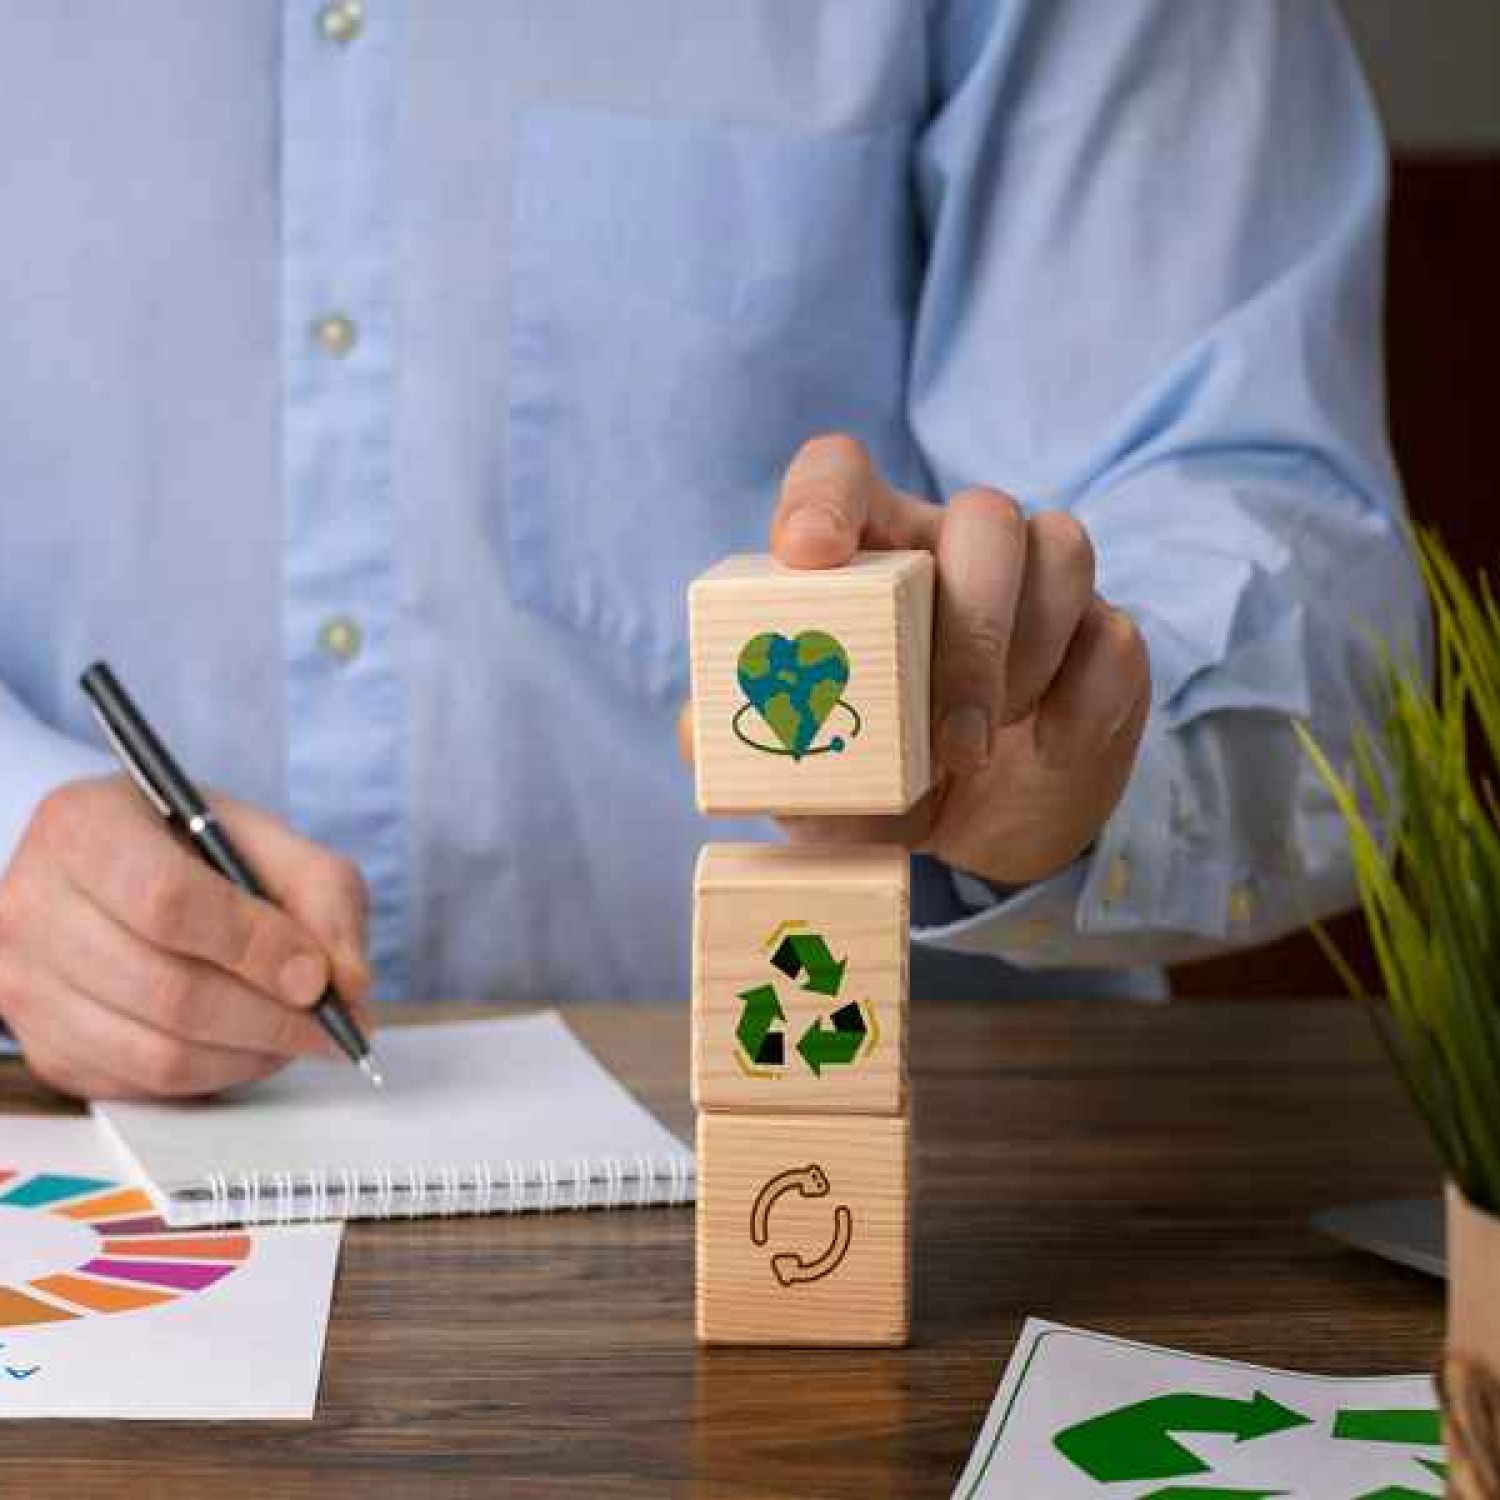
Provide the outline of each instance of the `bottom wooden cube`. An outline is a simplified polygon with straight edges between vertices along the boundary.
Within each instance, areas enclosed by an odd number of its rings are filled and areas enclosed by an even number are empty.
[[[899,1345],[908,1341],[910,1293],[909,1145],[907,1116],[725,1114],[709,1111],[698,1116],[697,1334],[704,1343],[810,1345]]]

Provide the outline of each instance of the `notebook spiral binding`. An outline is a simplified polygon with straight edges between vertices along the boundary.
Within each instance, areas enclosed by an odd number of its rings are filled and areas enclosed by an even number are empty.
[[[410,1217],[675,1205],[691,1202],[695,1191],[695,1162],[690,1155],[677,1154],[663,1157],[641,1155],[571,1160],[561,1172],[557,1162],[511,1160],[496,1164],[477,1162],[469,1167],[408,1167],[392,1169],[210,1174],[198,1186],[172,1192],[167,1215],[174,1226],[234,1223],[289,1223],[331,1219]]]

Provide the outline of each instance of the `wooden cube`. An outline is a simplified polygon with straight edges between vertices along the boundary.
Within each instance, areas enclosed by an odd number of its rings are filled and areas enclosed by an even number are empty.
[[[689,593],[697,802],[704,814],[779,813],[894,814],[909,808],[930,786],[929,679],[935,563],[927,552],[861,553],[843,569],[791,570],[765,555],[730,556],[693,581]]]
[[[747,1115],[704,1112],[698,1116],[697,1334],[705,1343],[815,1345],[900,1345],[908,1339],[910,1291],[908,1125],[906,1116]]]
[[[693,958],[693,1097],[700,1109],[899,1113],[905,1105],[909,895],[909,860],[904,850],[891,846],[832,847],[725,844],[704,847],[696,870]]]

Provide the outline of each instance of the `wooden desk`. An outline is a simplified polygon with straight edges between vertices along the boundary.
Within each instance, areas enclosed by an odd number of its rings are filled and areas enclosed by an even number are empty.
[[[1023,1319],[1029,1313],[1200,1351],[1331,1373],[1400,1372],[1431,1367],[1442,1330],[1437,1286],[1324,1242],[1306,1226],[1309,1211],[1331,1202],[1427,1190],[1436,1172],[1361,1015],[1346,1002],[1146,1006],[920,1007],[913,1021],[917,1159],[915,1344],[903,1352],[697,1350],[692,1339],[692,1214],[686,1209],[351,1225],[342,1254],[317,1419],[311,1424],[0,1423],[0,1493],[9,1496],[324,1497],[749,1495],[813,1500],[947,1494],[967,1454]],[[574,1010],[579,1033],[677,1129],[688,1131],[686,1010]],[[0,1066],[0,1110],[51,1108],[13,1063]]]

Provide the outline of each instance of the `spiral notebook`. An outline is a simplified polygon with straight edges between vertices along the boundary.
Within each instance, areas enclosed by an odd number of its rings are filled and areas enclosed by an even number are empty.
[[[174,1226],[607,1207],[688,1202],[695,1196],[693,1156],[587,1050],[555,1011],[510,1019],[390,1028],[377,1041],[388,1087],[376,1092],[345,1062],[298,1061],[271,1079],[207,1102],[95,1104],[94,1113]]]

